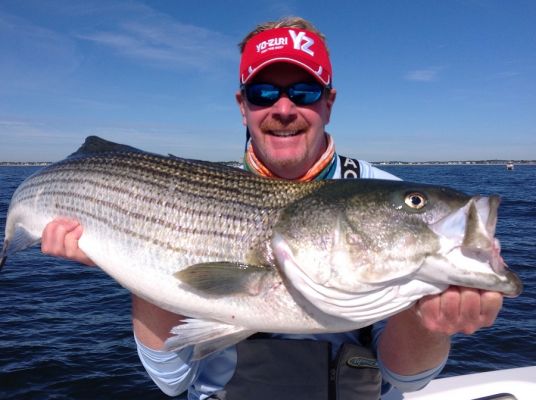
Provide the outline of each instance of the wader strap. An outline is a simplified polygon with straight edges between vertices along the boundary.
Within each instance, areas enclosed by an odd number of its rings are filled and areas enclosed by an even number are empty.
[[[237,344],[237,364],[235,373],[222,392],[211,398],[225,400],[243,400],[247,399],[262,400],[296,400],[300,399],[315,400],[327,400],[329,395],[330,342],[305,340],[254,339],[252,340],[245,340]]]
[[[359,328],[358,334],[359,342],[362,346],[370,348],[372,348],[373,336],[372,329],[373,325],[369,325],[360,329]]]
[[[331,347],[329,342],[305,340],[291,340],[256,338],[237,343],[237,363],[234,375],[222,391],[215,394],[209,399],[228,400],[242,400],[246,399],[263,400],[379,400],[381,391],[381,376],[374,354],[371,349],[348,343],[343,344],[335,360],[330,361]]]
[[[355,179],[360,178],[360,168],[358,160],[343,156],[339,155],[339,159],[341,167],[341,177],[344,179]]]
[[[371,349],[354,344],[344,342],[338,354],[336,367],[332,370],[331,383],[331,399],[338,400],[348,400],[352,399],[361,400],[376,400],[380,399],[382,378],[375,355]]]

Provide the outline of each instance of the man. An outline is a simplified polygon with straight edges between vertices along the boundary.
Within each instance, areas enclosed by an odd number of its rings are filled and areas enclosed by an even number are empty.
[[[240,89],[236,95],[243,122],[251,139],[248,143],[244,160],[245,168],[257,174],[295,180],[339,178],[349,176],[368,178],[397,179],[365,162],[338,156],[335,151],[333,139],[325,132],[336,96],[336,91],[332,86],[332,70],[324,37],[308,22],[299,18],[289,18],[279,21],[260,25],[241,42]],[[363,341],[356,332],[322,335],[272,335],[251,339],[200,361],[192,361],[190,347],[175,353],[162,350],[171,328],[181,323],[183,316],[172,314],[133,295],[132,300],[133,326],[140,359],[153,379],[164,392],[171,395],[187,392],[189,399],[218,398],[290,398],[351,398],[361,385],[342,375],[330,381],[328,375],[347,367],[340,360],[342,350],[360,351],[358,345]],[[403,391],[419,389],[440,372],[448,356],[451,335],[460,332],[469,334],[493,323],[502,305],[502,296],[498,293],[451,286],[444,294],[425,297],[414,306],[373,327],[373,345],[384,382],[384,391],[392,384]],[[43,235],[42,250],[48,254],[67,257],[89,265],[94,264],[77,247],[83,228],[75,221],[57,220],[48,225]],[[326,350],[329,354],[326,371],[316,368]],[[320,378],[325,371],[326,379],[319,383],[309,378],[316,372]],[[259,362],[243,364],[248,355]],[[312,354],[316,354],[306,366],[302,362]],[[276,355],[271,362],[266,361],[272,353]]]

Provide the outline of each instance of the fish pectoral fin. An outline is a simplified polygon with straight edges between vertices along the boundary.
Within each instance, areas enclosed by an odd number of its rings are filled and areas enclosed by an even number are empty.
[[[250,295],[257,295],[260,291],[265,277],[270,274],[276,272],[271,267],[221,261],[193,265],[175,273],[174,276],[183,283],[197,290],[206,294],[220,296],[247,294]]]
[[[211,354],[225,349],[245,339],[256,332],[242,327],[227,324],[215,321],[191,318],[184,320],[183,324],[176,326],[170,332],[176,336],[169,337],[165,342],[165,349],[169,351],[174,351],[182,349],[188,346],[194,346],[192,360],[199,360]]]

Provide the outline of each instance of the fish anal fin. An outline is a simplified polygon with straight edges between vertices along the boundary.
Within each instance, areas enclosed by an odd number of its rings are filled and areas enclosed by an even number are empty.
[[[222,261],[198,264],[190,266],[185,269],[175,273],[174,275],[178,280],[196,290],[209,295],[219,296],[247,294],[253,296],[259,294],[263,286],[265,278],[275,271],[270,267]]]
[[[225,349],[247,338],[255,332],[242,327],[226,324],[221,322],[192,318],[184,319],[184,323],[171,329],[171,333],[175,335],[167,339],[164,346],[166,350],[173,351],[179,350],[189,346],[194,346],[192,360],[198,360],[206,357],[211,354]]]

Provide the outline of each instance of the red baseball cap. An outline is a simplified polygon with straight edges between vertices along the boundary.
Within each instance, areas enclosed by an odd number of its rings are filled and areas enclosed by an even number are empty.
[[[291,63],[301,67],[311,73],[311,75],[321,83],[327,86],[332,85],[332,69],[327,49],[322,38],[313,32],[307,30],[294,28],[275,28],[260,32],[246,42],[242,55],[240,65],[240,83],[245,84],[257,73],[265,67],[276,62],[282,62]]]

